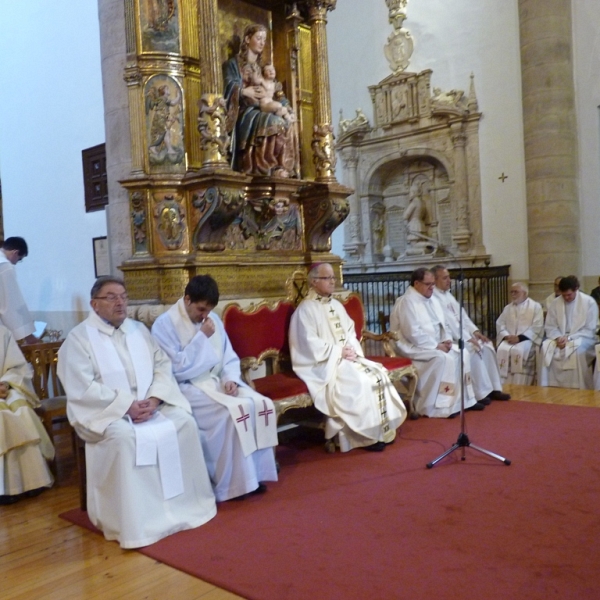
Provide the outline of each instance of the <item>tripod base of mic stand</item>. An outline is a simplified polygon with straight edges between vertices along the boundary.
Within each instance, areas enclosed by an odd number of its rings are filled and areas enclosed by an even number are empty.
[[[438,457],[425,466],[430,469],[441,460],[456,450],[462,447],[462,455],[461,460],[465,461],[465,448],[469,447],[498,460],[509,466],[511,461],[497,454],[477,446],[471,443],[466,433],[461,432],[458,437],[457,442],[454,444],[446,451]]]

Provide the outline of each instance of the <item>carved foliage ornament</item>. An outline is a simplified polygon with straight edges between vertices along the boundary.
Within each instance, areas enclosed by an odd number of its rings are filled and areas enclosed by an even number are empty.
[[[193,236],[193,244],[199,250],[211,252],[221,251],[225,249],[224,237],[227,229],[235,219],[239,217],[244,207],[245,191],[222,190],[216,187],[211,187],[204,191],[195,193],[192,200],[193,206],[200,212],[201,216]]]
[[[221,156],[225,157],[228,151],[230,142],[230,137],[227,132],[226,116],[226,105],[224,97],[212,94],[205,94],[201,97],[198,121],[198,129],[201,135],[201,146],[204,151],[212,149],[217,151]]]
[[[140,192],[134,192],[131,196],[131,215],[133,231],[134,249],[134,253],[148,253],[147,238],[147,217],[144,199],[144,194]]]

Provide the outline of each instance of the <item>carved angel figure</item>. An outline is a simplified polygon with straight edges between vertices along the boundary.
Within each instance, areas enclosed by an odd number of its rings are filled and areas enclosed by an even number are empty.
[[[174,164],[178,164],[183,160],[184,152],[182,134],[181,111],[182,113],[181,96],[177,87],[176,97],[172,99],[169,86],[165,84],[158,86],[151,86],[146,95],[146,115],[152,113],[150,129],[149,152],[151,164],[162,164],[166,162]]]

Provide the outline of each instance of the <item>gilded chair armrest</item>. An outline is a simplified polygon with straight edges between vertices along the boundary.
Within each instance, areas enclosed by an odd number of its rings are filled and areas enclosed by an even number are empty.
[[[240,360],[241,373],[243,381],[248,385],[254,390],[256,389],[254,384],[250,375],[250,371],[256,370],[260,367],[260,363],[256,358],[252,357],[248,357]]]

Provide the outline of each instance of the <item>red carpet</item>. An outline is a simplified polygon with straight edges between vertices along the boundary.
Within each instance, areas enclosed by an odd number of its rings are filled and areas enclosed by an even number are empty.
[[[270,485],[266,495],[239,502],[220,503],[217,517],[203,527],[174,535],[142,550],[144,554],[252,600],[451,599],[595,599],[600,597],[600,462],[597,449],[600,438],[600,413],[599,409],[510,402],[492,404],[483,413],[467,413],[470,442],[512,459],[511,467],[468,448],[463,463],[460,450],[429,471],[424,466],[458,439],[460,420],[421,419],[404,423],[399,439],[382,454],[356,450],[346,454],[327,455],[320,446],[296,443],[277,449],[281,468],[280,483]],[[60,516],[89,528],[89,520],[77,509]]]

